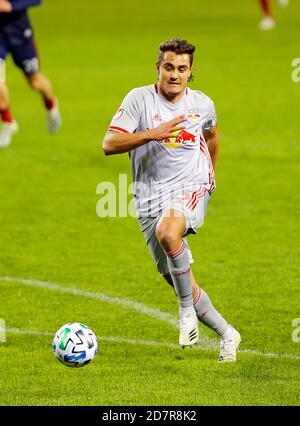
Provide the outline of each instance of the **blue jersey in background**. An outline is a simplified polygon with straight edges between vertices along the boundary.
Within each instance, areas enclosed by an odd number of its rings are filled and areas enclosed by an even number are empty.
[[[0,13],[0,58],[5,60],[7,54],[11,54],[16,65],[27,75],[33,74],[39,70],[39,65],[38,56],[33,37],[33,31],[27,12],[27,8],[41,4],[42,0],[9,0],[13,8],[12,12],[8,13]]]

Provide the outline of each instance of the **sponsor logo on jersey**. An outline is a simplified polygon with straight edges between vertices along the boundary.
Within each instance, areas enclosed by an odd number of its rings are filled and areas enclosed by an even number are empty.
[[[179,147],[186,144],[190,142],[195,142],[195,136],[192,134],[184,130],[180,130],[173,132],[174,136],[175,137],[165,139],[157,143],[162,144],[166,147],[170,148],[174,148]]]
[[[159,114],[155,114],[153,117],[153,121],[162,121],[162,120]]]
[[[199,121],[201,117],[200,113],[197,111],[189,111],[186,119],[187,119],[188,122],[192,122],[194,123]]]

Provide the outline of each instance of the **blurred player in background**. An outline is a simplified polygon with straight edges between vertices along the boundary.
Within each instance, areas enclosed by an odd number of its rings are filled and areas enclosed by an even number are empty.
[[[271,0],[259,0],[264,17],[263,18],[260,22],[259,24],[259,28],[266,31],[268,30],[272,30],[275,26],[276,24],[272,13],[271,4]],[[282,7],[284,7],[288,6],[289,2],[289,0],[278,0],[278,4]]]
[[[157,61],[158,83],[132,90],[126,97],[113,119],[103,142],[103,148],[106,155],[129,152],[135,188],[135,199],[139,222],[147,244],[159,272],[169,284],[173,286],[179,302],[180,327],[179,344],[183,347],[192,345],[199,340],[198,320],[216,332],[221,337],[221,350],[218,360],[222,362],[235,362],[237,349],[241,339],[239,334],[220,314],[214,307],[205,291],[198,287],[190,266],[193,261],[192,254],[185,237],[191,234],[196,234],[196,228],[202,225],[210,197],[215,188],[215,169],[219,145],[214,104],[210,98],[201,92],[187,88],[192,74],[193,53],[196,47],[181,39],[173,39],[161,44]]]
[[[39,72],[39,60],[33,36],[33,30],[27,12],[28,7],[39,5],[42,0],[0,0],[0,59],[5,60],[6,56],[10,53],[15,63],[23,72],[29,85],[35,90],[41,94],[47,113],[47,123],[49,132],[53,133],[57,132],[61,124],[61,119],[57,101],[54,95],[51,83],[46,77]],[[4,148],[10,144],[12,136],[18,131],[18,125],[12,114],[9,105],[9,96],[8,89],[5,83],[0,83],[0,114],[3,124],[0,133],[0,148]]]

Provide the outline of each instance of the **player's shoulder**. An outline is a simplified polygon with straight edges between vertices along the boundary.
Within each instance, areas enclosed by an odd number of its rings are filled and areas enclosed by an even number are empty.
[[[146,85],[148,86],[143,86],[134,88],[129,91],[127,95],[127,97],[131,98],[132,99],[141,100],[153,95],[155,93],[155,89],[154,85]]]
[[[198,102],[202,104],[203,105],[210,106],[214,104],[213,100],[207,95],[203,92],[199,90],[191,89],[189,89],[190,96],[192,97],[195,102]]]

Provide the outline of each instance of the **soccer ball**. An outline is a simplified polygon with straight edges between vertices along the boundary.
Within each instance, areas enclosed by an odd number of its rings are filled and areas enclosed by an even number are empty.
[[[81,323],[77,323],[69,323],[64,325],[57,331],[53,340],[53,351],[58,360],[65,365],[71,367],[81,367],[89,363],[95,356],[98,350],[98,345],[96,336],[89,327]]]

